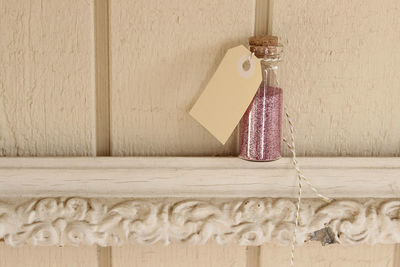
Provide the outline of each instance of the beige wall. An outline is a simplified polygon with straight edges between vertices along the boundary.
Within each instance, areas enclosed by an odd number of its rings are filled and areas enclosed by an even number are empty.
[[[187,2],[183,0],[162,1],[156,0],[144,0],[134,1],[125,0],[121,1],[111,1],[110,13],[111,63],[111,104],[112,154],[128,156],[137,155],[230,155],[235,152],[236,140],[234,136],[224,147],[196,122],[189,116],[187,112],[215,70],[227,48],[246,42],[247,38],[253,32],[254,9],[253,5],[241,0],[208,0]]]
[[[394,0],[372,1],[301,1],[279,0],[273,4],[273,32],[281,37],[285,48],[282,85],[285,91],[285,101],[295,120],[299,154],[308,156],[327,155],[366,155],[379,156],[400,155],[400,75],[400,33],[399,2]],[[111,154],[128,156],[149,155],[231,155],[236,153],[236,134],[224,147],[188,116],[186,112],[216,68],[226,48],[246,42],[254,27],[254,3],[240,0],[204,1],[159,1],[155,0],[119,1],[112,0],[109,7],[110,37],[110,56]],[[0,0],[0,152],[1,156],[80,155],[96,155],[96,94],[95,75],[94,40],[94,1],[78,0],[68,1]],[[112,266],[200,266],[245,266],[247,248],[236,246],[222,247],[210,244],[202,247],[185,247],[180,245],[143,247],[134,245],[112,249]],[[392,245],[366,246],[347,248],[336,246],[322,248],[317,244],[310,244],[298,250],[296,254],[299,266],[392,266],[400,256]],[[10,248],[0,245],[0,266],[100,266],[95,247],[65,248]],[[266,245],[261,248],[261,266],[288,266],[289,248]]]
[[[400,48],[398,44],[400,40],[400,2],[395,0],[374,1],[370,0],[334,1],[321,1],[317,0],[303,1],[280,0],[274,2],[273,17],[273,33],[279,35],[284,46],[286,59],[282,69],[284,78],[281,84],[285,90],[285,101],[294,117],[297,128],[297,147],[300,155],[341,156],[400,156],[400,150]]]
[[[0,0],[0,135],[0,156],[79,155],[94,155],[94,119],[93,44],[92,2],[80,0],[64,1],[14,0]]]

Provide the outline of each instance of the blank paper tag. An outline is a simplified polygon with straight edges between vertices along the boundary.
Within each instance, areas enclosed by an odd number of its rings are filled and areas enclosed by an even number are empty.
[[[251,102],[262,80],[261,66],[259,61],[255,56],[249,57],[251,52],[243,46],[238,46],[228,50],[218,68],[199,98],[189,113],[194,118],[212,134],[224,145],[232,133]],[[250,59],[250,67],[245,70],[243,64]]]

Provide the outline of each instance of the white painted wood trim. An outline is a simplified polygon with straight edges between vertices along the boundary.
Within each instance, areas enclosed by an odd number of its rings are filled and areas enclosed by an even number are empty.
[[[0,158],[0,197],[39,197],[58,196],[108,197],[207,197],[231,198],[258,197],[290,198],[296,197],[297,187],[295,173],[287,157],[274,162],[261,163],[249,162],[234,158],[135,157],[131,158],[103,157],[94,158],[87,157],[83,158]],[[320,192],[332,198],[396,198],[400,196],[400,158],[299,158],[300,165],[305,174]],[[314,193],[305,186],[304,198],[315,198]]]
[[[26,244],[37,245],[78,245],[82,244],[106,246],[111,245],[121,245],[128,242],[135,242],[145,244],[177,242],[191,244],[204,244],[211,239],[219,244],[237,243],[243,245],[260,245],[266,242],[289,244],[292,234],[296,209],[296,200],[290,199],[253,198],[247,199],[131,199],[124,200],[71,198],[44,198],[24,201],[20,199],[0,202],[0,236],[8,245],[17,246]],[[329,204],[313,199],[303,200],[300,216],[300,225],[297,232],[297,243],[300,245],[315,238],[326,243],[336,242],[344,245],[386,243],[400,243],[400,224],[399,220],[400,200],[371,199],[367,200],[337,200]],[[321,237],[319,233],[325,231]]]
[[[0,239],[13,246],[28,244],[37,245],[96,244],[101,246],[118,245],[128,242],[137,242],[143,244],[178,242],[196,244],[203,244],[210,240],[223,244],[235,242],[247,246],[271,242],[286,244],[290,241],[296,208],[296,180],[289,159],[266,163],[257,163],[231,158],[103,158],[0,158]],[[318,199],[309,191],[305,190],[300,215],[300,226],[297,237],[299,245],[312,239],[334,241],[344,245],[353,244],[400,243],[400,201],[399,197],[400,158],[299,158],[304,173],[310,177],[310,181],[323,193],[336,200],[328,204]]]

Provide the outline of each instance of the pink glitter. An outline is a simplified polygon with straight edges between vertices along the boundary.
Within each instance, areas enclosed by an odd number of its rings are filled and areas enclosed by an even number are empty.
[[[255,161],[270,161],[279,159],[281,156],[281,129],[282,107],[283,93],[281,88],[273,87],[265,87],[263,82],[259,88],[249,107],[241,119],[239,126],[239,157],[243,159]]]

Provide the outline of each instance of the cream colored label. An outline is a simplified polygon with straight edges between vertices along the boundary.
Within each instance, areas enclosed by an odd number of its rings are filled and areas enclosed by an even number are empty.
[[[243,46],[239,46],[228,50],[218,68],[199,98],[189,113],[194,118],[212,134],[224,145],[230,136],[251,102],[262,80],[261,66],[259,60],[254,56],[250,57],[250,51]],[[247,68],[245,68],[246,63],[250,63]]]

